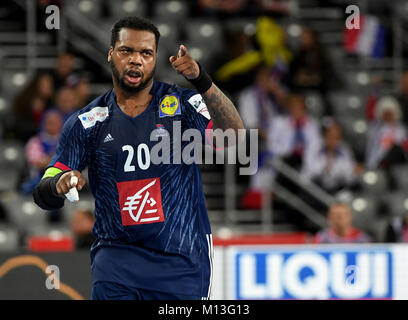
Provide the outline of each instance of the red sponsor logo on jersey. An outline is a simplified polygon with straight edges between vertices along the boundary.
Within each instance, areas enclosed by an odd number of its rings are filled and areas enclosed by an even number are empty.
[[[151,179],[147,179],[122,182],[118,182],[117,186],[119,194],[119,203],[121,211],[122,226],[145,224],[165,221],[162,206],[160,182],[160,178],[153,178]]]

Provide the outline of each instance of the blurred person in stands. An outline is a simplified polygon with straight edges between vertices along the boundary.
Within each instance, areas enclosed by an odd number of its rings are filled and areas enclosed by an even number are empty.
[[[236,74],[228,75],[219,79],[216,76],[217,71],[229,62],[233,61],[246,53],[249,49],[251,44],[250,41],[250,37],[242,30],[224,30],[222,48],[211,55],[210,64],[208,69],[211,76],[215,79],[218,86],[222,89],[233,95],[233,94],[237,93],[253,83],[254,79],[253,75],[245,72],[242,74]]]
[[[31,81],[26,86],[16,97],[13,108],[13,113],[14,119],[11,130],[12,138],[16,138],[24,143],[26,143],[30,137],[37,133],[41,119],[44,113],[53,103],[54,88],[51,76],[47,74],[42,74],[40,73],[35,75]]]
[[[236,49],[234,55],[225,59],[223,64],[218,64],[218,68],[213,68],[216,81],[232,95],[236,94],[240,91],[254,83],[257,69],[263,65],[273,68],[274,78],[278,83],[286,76],[289,62],[292,56],[286,45],[286,37],[284,29],[272,19],[268,17],[258,17],[256,24],[256,31],[254,37],[249,37],[243,30],[237,31],[237,35],[241,34],[241,37],[231,43],[231,46]],[[220,56],[225,57],[224,52]]]
[[[401,118],[402,118],[400,105],[394,97],[390,96],[384,96],[377,101],[375,109],[375,120],[370,122],[367,137],[366,162],[366,166],[370,169],[382,168],[387,172],[389,187],[393,190],[395,184],[389,171],[393,165],[398,164],[405,163],[407,159],[406,153],[408,149],[408,139],[406,127],[402,123]]]
[[[322,230],[317,233],[316,234],[313,242],[318,244],[321,243],[366,243],[372,241],[371,237],[364,232],[365,231],[360,230],[353,226],[352,221],[353,216],[352,212],[350,208],[347,204],[343,203],[337,203],[332,205],[329,209],[327,216],[328,224],[328,228]]]
[[[408,243],[408,212],[406,213],[405,213],[403,217],[393,217],[387,227],[386,232],[385,238],[385,242],[401,242]]]
[[[326,115],[332,114],[332,108],[329,100],[327,97],[328,90],[332,85],[338,87],[340,84],[328,55],[325,51],[319,40],[319,34],[314,30],[307,27],[303,27],[300,39],[300,48],[294,53],[294,57],[291,63],[287,81],[292,90],[299,92],[316,91],[320,93],[324,101],[325,109],[324,111]]]
[[[305,158],[305,162],[302,171],[302,175],[306,178],[311,180],[329,193],[333,194],[344,189],[354,189],[357,184],[357,177],[362,173],[362,166],[356,163],[352,150],[342,138],[342,131],[339,125],[331,120],[324,129],[324,142],[321,148],[315,150]]]
[[[400,91],[396,96],[401,106],[402,115],[402,119],[404,123],[404,125],[408,126],[408,71],[404,71],[402,75],[400,81]]]
[[[256,174],[250,177],[250,184],[249,189],[241,200],[241,204],[244,208],[261,209],[261,198],[262,190],[266,187],[272,188],[276,177],[275,169],[267,162],[274,157],[280,157],[282,160],[295,169],[301,170],[305,156],[310,158],[310,154],[321,148],[321,139],[320,128],[318,122],[307,114],[305,101],[303,96],[290,94],[286,100],[286,104],[289,114],[276,116],[272,120],[269,126],[266,139],[267,139],[266,151],[261,156],[258,163],[259,168]],[[283,184],[289,181],[283,182],[282,177],[278,177]]]
[[[90,101],[90,85],[89,78],[86,76],[80,76],[76,74],[68,77],[67,82],[67,86],[73,89],[75,93],[76,100],[76,105],[79,106],[88,104]]]
[[[78,98],[77,98],[75,89],[66,86],[59,89],[59,90],[56,95],[56,108],[62,113],[64,118],[64,122],[75,112],[77,111],[77,104]]]
[[[282,157],[284,161],[293,167],[299,169],[303,166],[303,158],[321,147],[321,141],[320,126],[317,120],[307,114],[306,104],[303,96],[296,94],[290,94],[287,99],[286,103],[289,114],[276,117],[272,121],[270,129],[268,133],[268,148],[273,155]]]
[[[267,141],[266,140],[268,129],[275,116],[285,112],[284,102],[287,96],[287,91],[279,82],[276,78],[271,67],[269,67],[262,65],[257,69],[255,83],[252,85],[244,89],[238,96],[238,107],[246,128],[258,129],[262,144]]]
[[[59,90],[63,86],[67,85],[67,81],[68,77],[74,73],[74,63],[75,59],[74,55],[73,55],[69,53],[64,53],[57,57],[56,66],[54,70],[52,70],[51,74],[53,78],[55,90]]]
[[[63,122],[63,117],[59,111],[54,109],[46,112],[43,119],[41,128],[37,134],[31,138],[29,140],[25,148],[25,155],[30,168],[29,173],[29,177],[22,185],[22,192],[26,194],[30,194],[41,179],[55,151],[62,128]]]
[[[94,214],[91,210],[87,209],[77,209],[74,213],[71,222],[71,229],[75,239],[75,247],[78,249],[87,249],[91,248],[93,242],[96,240],[92,233],[93,228],[95,220]]]

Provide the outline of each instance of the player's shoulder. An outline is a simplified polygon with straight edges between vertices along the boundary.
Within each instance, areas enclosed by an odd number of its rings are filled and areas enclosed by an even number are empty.
[[[101,123],[107,119],[113,106],[114,93],[112,89],[104,94],[97,97],[84,107],[72,114],[66,123],[66,126],[71,127],[77,126],[82,129],[86,129],[94,127],[98,122]]]

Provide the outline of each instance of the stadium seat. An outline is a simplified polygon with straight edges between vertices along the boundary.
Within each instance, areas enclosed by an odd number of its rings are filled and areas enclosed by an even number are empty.
[[[0,168],[0,192],[17,190],[18,184],[20,180],[21,173],[19,169],[13,166],[9,167],[5,166],[6,165],[1,165]]]
[[[325,106],[324,105],[321,95],[319,93],[311,92],[310,92],[305,94],[305,100],[307,108],[308,111],[310,115],[316,118],[320,118],[323,114]]]
[[[176,0],[172,0],[170,1],[155,1],[154,8],[154,18],[163,18],[169,21],[180,23],[189,15],[189,7],[184,1]]]
[[[101,17],[102,7],[102,0],[71,0],[66,2],[67,5],[78,11],[82,14],[86,16],[88,18],[93,20],[97,19]],[[114,2],[117,3],[117,1]]]
[[[19,245],[19,234],[17,230],[16,230],[10,226],[6,225],[0,225],[0,251],[14,251],[18,249]]]
[[[26,163],[25,159],[24,146],[20,142],[14,141],[0,141],[0,165],[9,168],[16,168],[20,170],[23,169]]]
[[[153,22],[157,27],[160,33],[159,50],[159,54],[163,53],[163,60],[167,65],[170,54],[175,56],[178,52],[179,46],[181,44],[180,37],[180,31],[178,27],[176,22],[169,21],[168,19],[164,19],[153,19]]]
[[[394,179],[396,183],[398,188],[402,191],[407,192],[408,190],[408,165],[395,165],[391,170],[391,174]]]
[[[378,206],[379,202],[374,195],[366,194],[354,194],[351,202],[351,206],[353,211],[353,224],[357,227],[363,229],[370,228],[377,214],[378,210]]]
[[[93,211],[94,211],[95,207],[94,203],[94,199],[91,195],[87,195],[80,193],[80,199],[78,203],[72,203],[66,200],[64,206],[61,210],[63,216],[61,221],[65,224],[69,224],[72,218],[74,212],[79,209],[85,209],[83,210],[89,209]]]
[[[2,89],[2,97],[9,101],[12,101],[22,89],[26,85],[28,78],[24,70],[6,70],[2,72],[1,84],[0,85]]]
[[[196,46],[205,47],[205,54],[209,53],[214,52],[221,47],[222,43],[222,28],[220,24],[216,21],[203,20],[199,19],[194,19],[187,21],[185,30],[186,34],[186,41],[191,44]]]
[[[333,107],[333,110],[336,117],[340,117],[345,116],[353,117],[364,118],[365,114],[365,109],[366,99],[364,95],[355,94],[351,94],[348,92],[334,92],[329,95],[329,99]]]
[[[343,130],[343,136],[345,140],[349,142],[354,151],[358,154],[355,155],[363,158],[365,153],[366,147],[367,123],[364,118],[356,118],[352,116],[343,115],[336,118]]]
[[[117,20],[126,16],[146,16],[147,10],[145,3],[141,0],[121,0],[117,1],[107,1],[110,14],[113,19]]]
[[[386,175],[384,171],[380,169],[376,169],[378,170],[368,170],[363,173],[361,181],[364,191],[371,194],[376,195],[381,194],[386,191],[388,186],[387,183],[387,179]]]
[[[33,201],[32,196],[23,196],[19,194],[14,192],[10,192],[2,196],[2,202],[8,214],[8,218],[11,223],[16,226],[25,230],[32,227],[40,225],[45,225],[47,218],[47,211],[40,209]]]
[[[407,211],[408,213],[408,196],[406,192],[400,192],[402,191],[398,192],[387,193],[381,196],[382,200],[385,205],[387,212],[385,213],[389,216],[395,216],[402,217]]]

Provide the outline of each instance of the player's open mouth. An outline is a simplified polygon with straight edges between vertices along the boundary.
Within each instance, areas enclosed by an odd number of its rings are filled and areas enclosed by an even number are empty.
[[[140,82],[142,78],[142,73],[138,71],[136,71],[130,70],[125,73],[125,77],[128,82],[134,84],[136,84]]]

